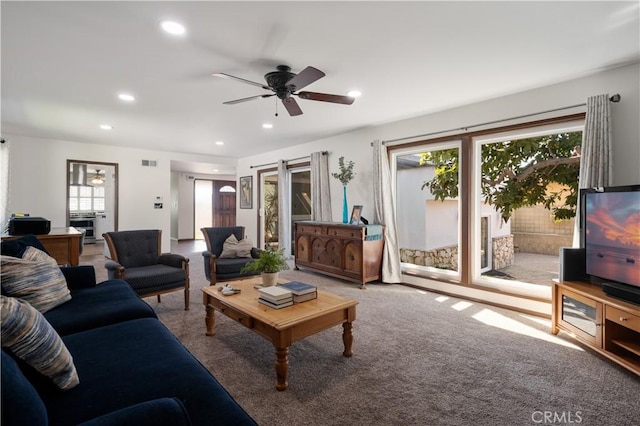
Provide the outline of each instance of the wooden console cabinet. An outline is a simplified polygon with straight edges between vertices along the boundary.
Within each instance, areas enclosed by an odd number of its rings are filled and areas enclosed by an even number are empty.
[[[600,286],[583,282],[564,281],[553,283],[552,302],[552,333],[556,334],[561,330],[571,333],[578,339],[606,357],[628,369],[640,376],[640,306],[607,296]]]
[[[52,257],[57,261],[58,265],[67,266],[74,266],[79,265],[80,248],[82,233],[73,227],[63,227],[61,228],[52,228],[49,234],[36,235],[37,238],[43,245]],[[20,238],[20,236],[2,235],[2,240],[10,240]]]
[[[295,266],[311,269],[332,276],[359,283],[365,288],[365,283],[381,279],[381,267],[384,242],[384,226],[381,239],[367,240],[367,227],[363,225],[351,225],[339,223],[325,222],[302,221],[295,223]]]

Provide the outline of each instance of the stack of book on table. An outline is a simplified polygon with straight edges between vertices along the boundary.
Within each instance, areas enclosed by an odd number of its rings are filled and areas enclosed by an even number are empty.
[[[280,284],[277,286],[288,290],[293,294],[293,303],[298,303],[303,302],[317,298],[317,290],[315,286],[297,281],[293,281],[288,283]]]
[[[287,289],[276,286],[272,286],[270,287],[263,287],[258,289],[259,293],[259,297],[258,301],[263,304],[272,308],[278,309],[293,305],[293,295],[291,291]]]

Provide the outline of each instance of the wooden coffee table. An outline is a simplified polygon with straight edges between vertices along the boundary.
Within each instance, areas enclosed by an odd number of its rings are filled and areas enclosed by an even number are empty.
[[[259,292],[253,287],[261,282],[261,277],[230,282],[233,288],[241,289],[241,293],[228,296],[222,295],[217,286],[203,287],[203,300],[206,310],[206,335],[210,336],[214,334],[215,321],[214,309],[220,312],[269,340],[275,346],[276,360],[275,367],[277,376],[276,389],[282,391],[287,389],[288,355],[290,346],[294,342],[342,323],[344,349],[343,356],[352,357],[352,323],[356,318],[356,309],[357,301],[344,298],[319,290],[317,299],[300,303],[281,309],[273,309],[258,302]],[[279,284],[290,280],[278,279]]]

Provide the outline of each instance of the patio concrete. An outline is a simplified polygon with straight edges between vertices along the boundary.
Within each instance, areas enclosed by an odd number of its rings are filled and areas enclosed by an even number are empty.
[[[550,286],[553,279],[558,277],[559,265],[559,255],[554,256],[530,253],[515,253],[515,258],[513,264],[497,271],[498,273],[493,272],[485,275],[497,276],[497,278],[510,279],[536,284],[546,285]]]

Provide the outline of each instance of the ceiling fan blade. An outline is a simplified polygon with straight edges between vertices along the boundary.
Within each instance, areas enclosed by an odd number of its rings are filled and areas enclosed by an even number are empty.
[[[274,94],[267,94],[263,95],[258,95],[245,98],[238,99],[230,101],[223,102],[223,104],[230,105],[236,104],[260,98],[265,98],[270,97],[276,95]]]
[[[228,79],[234,80],[243,83],[248,84],[262,88],[266,90],[273,90],[268,86],[263,84],[248,80],[223,73],[213,73],[212,76]]]
[[[290,98],[282,99],[282,102],[285,107],[290,115],[291,116],[295,116],[303,114],[303,113],[298,104],[295,100],[294,98],[288,97]]]
[[[350,105],[354,102],[355,98],[348,96],[321,93],[304,91],[296,94],[302,99],[312,100],[349,105]]]
[[[291,91],[296,91],[301,89],[325,76],[325,73],[313,67],[308,66],[303,70],[292,78],[286,84],[287,87],[291,87]]]

